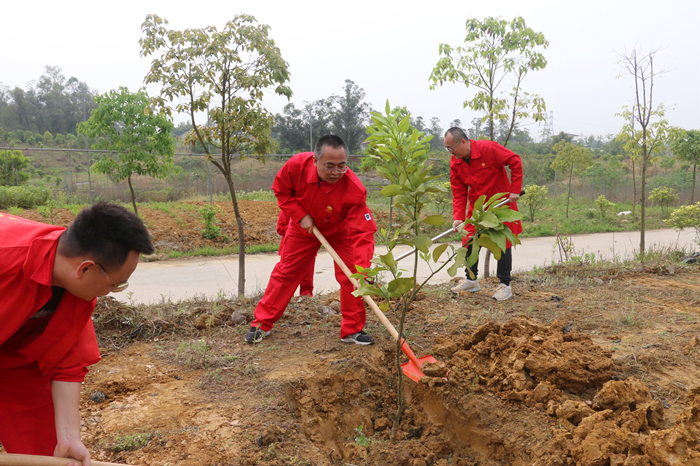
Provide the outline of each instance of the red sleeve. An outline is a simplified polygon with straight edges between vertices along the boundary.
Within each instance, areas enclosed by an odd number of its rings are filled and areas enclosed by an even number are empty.
[[[297,224],[304,216],[308,214],[301,204],[295,198],[296,189],[295,191],[296,182],[295,177],[303,177],[304,173],[299,169],[301,168],[295,160],[290,159],[279,171],[276,176],[272,186],[273,191],[277,199],[279,207],[283,211]]]
[[[508,149],[498,145],[499,150],[497,152],[498,157],[501,164],[510,168],[510,193],[520,194],[522,190],[523,173],[521,157]]]
[[[279,235],[281,236],[285,236],[289,221],[290,218],[282,209],[279,214],[278,219],[276,230]]]
[[[364,193],[360,202],[352,206],[348,214],[348,227],[349,233],[353,247],[355,264],[366,268],[371,265],[371,260],[374,254],[374,237],[377,227],[370,210],[366,204],[366,193]]]
[[[48,372],[51,380],[70,382],[82,382],[88,371],[87,367],[96,363],[100,360],[99,348],[97,343],[92,319],[90,318],[86,324],[78,339],[67,355]]]
[[[450,180],[453,197],[453,220],[460,220],[462,221],[466,219],[466,213],[468,197],[468,185],[463,182],[459,177],[455,168],[451,166],[450,173]]]

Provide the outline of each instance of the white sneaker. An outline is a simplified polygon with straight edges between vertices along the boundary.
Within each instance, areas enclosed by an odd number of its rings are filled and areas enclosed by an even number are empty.
[[[466,291],[473,292],[478,292],[481,288],[477,280],[469,280],[467,279],[449,290],[453,293],[458,293]]]
[[[492,296],[494,300],[501,301],[507,300],[512,297],[512,291],[511,286],[500,283],[497,287],[495,292]]]

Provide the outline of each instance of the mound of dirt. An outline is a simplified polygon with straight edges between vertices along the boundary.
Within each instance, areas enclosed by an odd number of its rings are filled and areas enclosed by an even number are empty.
[[[611,353],[592,343],[590,336],[569,330],[564,323],[556,322],[549,326],[539,325],[525,317],[519,317],[501,325],[491,322],[480,327],[472,335],[455,340],[445,336],[436,340],[437,344],[433,349],[434,354],[449,359],[450,383],[466,390],[504,392],[507,399],[522,401],[529,397],[535,402],[544,402],[562,390],[574,393],[580,393],[587,389],[600,386],[612,376],[613,363]]]
[[[675,427],[659,431],[664,415],[664,408],[660,400],[654,400],[646,384],[630,376],[626,381],[611,381],[605,384],[593,400],[591,408],[587,403],[568,400],[559,406],[551,402],[548,412],[559,419],[562,430],[547,446],[533,466],[605,465],[618,466],[683,465],[700,464],[700,388],[690,405],[679,415]]]

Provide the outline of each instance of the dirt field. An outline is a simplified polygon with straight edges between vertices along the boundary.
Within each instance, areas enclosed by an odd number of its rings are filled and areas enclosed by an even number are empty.
[[[430,288],[410,312],[408,338],[418,356],[432,354],[450,370],[446,380],[435,376],[418,383],[406,379],[408,407],[395,440],[389,440],[395,403],[396,373],[391,339],[370,314],[367,329],[379,342],[368,348],[339,342],[339,315],[328,313],[336,296],[303,297],[292,303],[271,336],[255,347],[242,341],[255,302],[197,303],[132,309],[107,298],[100,301],[95,317],[104,356],[86,378],[82,406],[85,441],[98,459],[145,465],[524,465],[700,465],[700,343],[700,268],[659,264],[652,267],[601,271],[574,269],[520,277],[513,283],[516,293],[512,300],[499,304],[489,298],[495,282],[487,280],[482,292],[454,299],[445,288]]]
[[[256,301],[191,302],[132,308],[109,298],[100,298],[94,317],[103,357],[86,377],[81,404],[84,441],[96,459],[140,465],[435,465],[594,466],[700,465],[700,267],[663,262],[615,269],[572,267],[514,277],[514,298],[499,304],[490,298],[497,283],[492,279],[482,281],[483,291],[454,299],[445,286],[427,288],[408,314],[407,338],[417,356],[431,354],[449,370],[445,379],[440,371],[418,383],[405,379],[408,405],[395,440],[391,440],[397,378],[393,342],[369,311],[367,331],[378,339],[375,346],[362,347],[340,343],[336,295],[295,298],[269,337],[256,346],[242,341]],[[199,233],[197,227],[182,227],[171,213],[142,210],[156,241],[184,245]],[[244,208],[256,211],[249,239],[275,236],[276,206],[250,201]]]
[[[219,223],[222,235],[218,240],[209,240],[202,237],[203,221],[197,210],[209,202],[181,202],[174,204],[162,204],[163,208],[159,210],[145,205],[139,206],[139,214],[153,236],[153,241],[159,255],[164,255],[171,251],[191,251],[206,246],[219,248],[236,244],[238,236],[234,213],[231,202],[214,202],[215,206],[219,211],[216,217]],[[280,240],[276,232],[276,226],[279,209],[276,202],[264,201],[239,201],[239,208],[245,223],[244,228],[247,245],[274,244]],[[57,225],[68,226],[76,216],[68,209],[55,209],[53,223]],[[44,217],[35,210],[25,210],[17,215],[36,221],[48,223],[52,220]],[[229,243],[224,243],[223,234],[229,238]]]

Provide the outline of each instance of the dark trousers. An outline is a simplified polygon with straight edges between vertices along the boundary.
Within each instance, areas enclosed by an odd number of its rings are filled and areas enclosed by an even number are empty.
[[[507,248],[506,251],[502,252],[501,259],[497,261],[497,276],[501,283],[509,286],[511,281],[512,259],[512,248]],[[478,276],[478,265],[479,261],[477,261],[471,268],[475,278]],[[471,242],[467,248],[467,257],[471,256],[472,246]],[[468,270],[465,270],[466,276],[467,279],[471,279]]]

